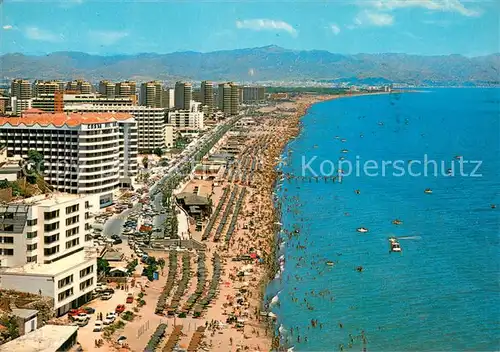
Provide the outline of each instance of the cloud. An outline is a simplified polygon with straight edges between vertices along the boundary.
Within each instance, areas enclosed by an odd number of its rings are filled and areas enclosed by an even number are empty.
[[[349,26],[348,28],[352,29],[362,25],[385,26],[391,26],[394,22],[394,18],[391,14],[375,12],[365,10],[365,11],[360,12],[354,20],[354,25]]]
[[[298,32],[294,27],[289,24],[285,22],[280,20],[260,19],[247,19],[249,20],[236,21],[236,27],[239,29],[246,29],[258,31],[264,30],[268,30],[285,31],[292,35],[292,36],[296,36]]]
[[[89,37],[95,42],[101,45],[112,45],[116,43],[130,34],[125,31],[102,30],[91,30],[89,33]]]
[[[335,24],[331,24],[330,27],[331,30],[334,35],[338,35],[341,31],[341,30],[339,26]]]
[[[2,28],[5,30],[9,30],[13,28],[12,25],[4,25]]]
[[[402,8],[412,8],[410,7],[422,8],[434,11],[438,11],[455,12],[468,17],[477,16],[481,15],[480,11],[472,9],[466,8],[461,0],[377,0],[375,1],[360,1],[360,4],[374,7],[380,10],[385,10],[390,11]]]
[[[50,31],[42,29],[32,26],[33,27],[28,27],[24,30],[24,34],[26,38],[33,40],[39,41],[54,42],[59,42],[63,41],[64,37],[62,34],[58,35]]]

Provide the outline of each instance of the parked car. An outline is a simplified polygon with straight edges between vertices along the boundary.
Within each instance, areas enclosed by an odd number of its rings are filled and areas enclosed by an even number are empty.
[[[81,320],[77,322],[77,326],[82,327],[83,327],[89,324],[90,319],[84,319],[86,320]]]
[[[82,312],[80,313],[76,316],[74,316],[74,319],[78,321],[80,321],[89,320],[90,318],[86,313]]]
[[[120,304],[116,306],[115,312],[116,314],[120,314],[125,311],[125,306],[124,304]]]
[[[117,316],[116,313],[108,313],[103,323],[105,325],[109,325],[113,323],[116,319]]]
[[[109,300],[112,296],[112,294],[108,292],[104,293],[101,297],[101,300]]]
[[[81,309],[70,309],[68,313],[68,317],[75,319],[78,315],[79,314],[83,312]]]
[[[95,309],[90,307],[83,307],[82,310],[87,314],[93,314],[95,313]]]
[[[99,332],[102,331],[103,327],[103,321],[99,320],[98,319],[95,323],[93,331],[95,332]]]
[[[133,295],[132,293],[128,293],[126,300],[127,305],[128,304],[133,303],[134,300]]]
[[[115,292],[115,290],[114,289],[110,287],[106,287],[105,289],[100,292],[103,293],[109,293],[114,294]]]
[[[116,245],[121,244],[124,242],[120,239],[117,239],[113,241],[113,245]]]

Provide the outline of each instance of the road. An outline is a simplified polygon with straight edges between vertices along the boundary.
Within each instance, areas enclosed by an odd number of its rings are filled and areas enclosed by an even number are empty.
[[[181,154],[178,161],[173,164],[166,172],[164,176],[150,188],[149,193],[153,200],[153,206],[155,211],[161,211],[163,207],[162,204],[162,196],[161,192],[156,193],[161,185],[167,178],[176,174],[187,163],[191,162],[196,153],[217,133],[227,124],[231,123],[236,119],[230,119],[223,124],[218,126],[208,133],[204,135],[201,139],[188,146],[191,151],[186,155]],[[108,219],[104,225],[103,231],[103,235],[109,237],[114,234],[122,235],[123,225],[130,212],[142,205],[136,204],[133,209],[129,209]],[[161,214],[154,217],[154,227],[162,229],[166,218],[166,214]]]

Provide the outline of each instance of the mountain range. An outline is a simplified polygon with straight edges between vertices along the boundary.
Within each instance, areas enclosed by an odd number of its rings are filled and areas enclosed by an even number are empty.
[[[56,79],[67,80],[81,78],[93,81],[104,79],[116,80],[131,79],[143,81],[154,79],[169,81],[180,79],[191,80],[238,81],[242,82],[259,81],[277,81],[320,80],[326,82],[364,82],[403,83],[421,85],[500,85],[500,53],[477,57],[467,57],[460,55],[426,56],[393,53],[344,55],[320,50],[303,51],[285,49],[277,46],[266,46],[254,48],[219,51],[205,53],[189,51],[164,54],[149,53],[133,55],[119,55],[101,56],[78,52],[56,52],[42,56],[26,55],[17,53],[0,55],[0,75],[5,81],[15,78],[38,79]]]

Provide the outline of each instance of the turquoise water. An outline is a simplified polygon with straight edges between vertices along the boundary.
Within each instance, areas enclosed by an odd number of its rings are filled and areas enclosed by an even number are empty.
[[[415,161],[426,158],[444,162],[443,175],[433,176],[433,166],[428,166],[428,177],[394,176],[391,166],[386,167],[385,176],[369,176],[362,171],[357,175],[344,176],[342,183],[313,178],[284,180],[277,190],[282,206],[284,271],[279,279],[269,285],[270,297],[279,290],[279,304],[271,306],[284,330],[282,341],[298,351],[339,351],[360,351],[364,348],[369,351],[489,351],[500,349],[500,262],[499,258],[500,222],[500,89],[437,89],[413,93],[358,97],[334,100],[314,105],[302,121],[302,134],[289,144],[283,155],[287,163],[281,169],[285,174],[301,175],[303,165],[316,156],[311,168],[319,174],[319,164],[326,159],[338,163],[339,157],[354,161],[359,157],[361,168],[366,159],[378,162],[400,160],[407,171],[411,159],[414,172],[424,171]],[[458,155],[469,161],[481,160],[482,164],[476,172],[482,177],[460,176]],[[403,253],[389,253],[389,236],[399,237]],[[476,166],[465,164],[463,174],[469,175]],[[454,176],[445,175],[453,162],[455,163]],[[356,232],[359,227],[368,227],[369,233]],[[299,228],[299,234],[290,236],[285,233]],[[391,223],[395,218],[404,222],[398,226]],[[317,327],[311,326],[311,319],[318,319]],[[334,266],[326,266],[326,261],[334,261]],[[426,188],[432,189],[432,194],[423,193]],[[362,273],[355,269],[363,266]]]

